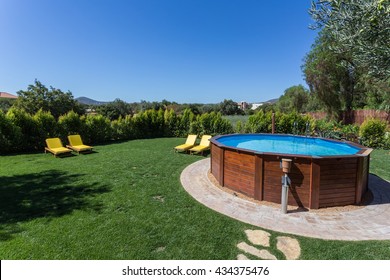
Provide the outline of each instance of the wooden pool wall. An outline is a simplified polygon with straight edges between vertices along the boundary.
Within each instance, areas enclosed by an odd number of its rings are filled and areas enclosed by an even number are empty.
[[[346,156],[315,157],[296,155],[285,155],[266,153],[257,153],[252,151],[225,146],[219,143],[216,137],[211,140],[211,172],[220,185],[260,201],[267,201],[281,204],[281,178],[283,174],[280,164],[282,158],[292,159],[292,167],[289,176],[292,182],[289,191],[288,204],[301,207],[313,209],[335,206],[341,206],[359,204],[367,190],[368,182],[370,151],[372,150],[353,143],[347,142],[362,149],[358,154]]]

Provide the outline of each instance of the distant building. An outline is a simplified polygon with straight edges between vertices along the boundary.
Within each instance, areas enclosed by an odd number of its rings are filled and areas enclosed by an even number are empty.
[[[0,92],[0,98],[4,98],[13,99],[19,98],[17,96],[4,92]]]
[[[237,103],[239,108],[242,110],[246,110],[249,106],[250,105],[246,102],[244,101],[240,101],[242,102]]]
[[[264,104],[265,103],[253,103],[251,107],[252,110],[256,110],[256,109]]]

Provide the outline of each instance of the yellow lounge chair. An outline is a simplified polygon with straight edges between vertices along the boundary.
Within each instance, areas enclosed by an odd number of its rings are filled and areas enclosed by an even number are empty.
[[[66,147],[75,151],[78,153],[85,151],[92,151],[93,147],[86,145],[84,145],[80,136],[81,135],[69,135],[68,137],[69,143]]]
[[[45,153],[48,151],[54,155],[55,157],[58,155],[65,154],[69,154],[73,151],[69,149],[64,147],[60,139],[58,138],[47,138],[46,141],[47,147],[45,147]]]
[[[194,147],[197,137],[197,135],[188,135],[187,139],[185,143],[186,144],[184,144],[174,147],[175,151],[186,151],[191,148]]]
[[[195,153],[201,153],[203,156],[203,152],[209,149],[210,149],[210,138],[213,136],[209,135],[203,135],[202,137],[199,145],[194,147],[189,150],[190,152],[190,154]]]

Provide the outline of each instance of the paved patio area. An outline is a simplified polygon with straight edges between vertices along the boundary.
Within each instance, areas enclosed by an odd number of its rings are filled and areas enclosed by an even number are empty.
[[[210,168],[210,159],[208,158],[194,163],[187,167],[181,174],[181,182],[186,191],[198,201],[208,207],[216,211],[246,223],[270,230],[310,237],[333,240],[390,240],[390,183],[373,175],[370,175],[369,182],[369,188],[373,194],[373,200],[369,205],[360,207],[356,209],[347,211],[337,211],[319,210],[302,212],[296,211],[291,211],[287,214],[282,214],[280,208],[265,205],[240,198],[222,190],[211,182],[208,176],[208,172]]]

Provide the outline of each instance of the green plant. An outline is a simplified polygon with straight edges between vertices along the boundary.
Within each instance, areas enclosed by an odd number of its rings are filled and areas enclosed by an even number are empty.
[[[73,111],[71,111],[66,114],[62,116],[59,117],[58,124],[58,136],[59,136],[64,140],[66,140],[67,136],[71,134],[77,134],[84,135],[86,130],[85,119],[85,117],[81,116]]]
[[[385,143],[385,134],[387,126],[387,122],[376,119],[368,119],[363,122],[363,123],[360,128],[360,135],[362,142],[362,144],[369,147],[376,148],[383,147]]]
[[[384,142],[384,148],[386,149],[390,149],[390,131],[388,131],[385,133]]]
[[[221,134],[230,134],[234,132],[233,126],[230,121],[227,120],[223,118],[221,113],[216,113],[218,114],[215,114],[213,122],[213,130],[210,134],[214,135]]]
[[[343,134],[341,130],[342,128],[342,124],[333,120],[323,119],[319,119],[321,120],[315,120],[314,123],[314,130],[317,136],[325,138],[340,139],[341,139]]]
[[[101,115],[88,115],[85,120],[86,130],[86,136],[83,136],[88,140],[85,142],[94,144],[95,143],[102,143],[106,142],[111,139],[111,127],[109,119]]]
[[[186,134],[188,134],[190,127],[191,122],[193,122],[194,121],[196,117],[195,116],[190,109],[185,109],[182,114],[178,116],[178,125],[177,123],[178,131],[178,136],[186,136]]]
[[[39,110],[33,117],[34,121],[36,122],[38,135],[37,134],[38,139],[37,139],[39,144],[41,148],[43,148],[45,144],[45,139],[48,138],[54,137],[56,135],[57,127],[57,123],[55,119],[51,113],[49,112],[44,112],[43,110]]]
[[[272,118],[272,112],[268,112],[266,113],[265,114],[263,110],[260,110],[259,112],[249,117],[247,122],[245,126],[245,132],[248,133],[269,133],[271,132]]]
[[[14,144],[15,150],[23,151],[36,150],[41,147],[42,143],[40,143],[40,139],[38,129],[38,125],[36,121],[33,116],[26,112],[25,110],[12,107],[7,113],[6,115],[15,126],[19,127],[21,134],[21,138],[19,142],[16,140]]]
[[[103,260],[169,260],[212,259],[219,260],[236,259],[241,252],[236,245],[245,240],[244,230],[257,228],[220,214],[199,203],[184,190],[180,182],[180,175],[185,167],[201,158],[172,152],[172,148],[186,140],[179,138],[160,138],[137,140],[93,147],[98,153],[59,159],[40,153],[0,157],[0,167],[6,166],[10,168],[0,168],[0,239],[0,259],[51,259],[70,260],[74,259]],[[390,252],[390,240],[352,241],[336,241],[288,235],[298,240],[301,246],[301,259],[334,259],[388,260]],[[370,171],[386,180],[390,180],[389,166],[390,154],[381,150],[376,150],[371,154]],[[269,249],[276,252],[277,248],[275,235],[281,235],[267,230],[272,236]]]
[[[244,131],[244,125],[241,120],[238,120],[236,123],[235,129],[234,129],[236,133],[243,133]]]
[[[210,112],[212,113],[205,113],[201,115],[197,115],[195,119],[190,123],[190,128],[189,133],[201,135],[208,134],[212,135],[223,134],[229,134],[234,132],[233,126],[230,121],[222,117],[221,113]]]
[[[283,114],[277,113],[275,114],[276,130],[277,133],[292,134],[306,134],[311,135],[312,122],[314,121],[309,115],[305,115],[299,114],[295,111],[288,114]]]
[[[169,110],[165,110],[164,115],[165,130],[164,135],[169,137],[174,136],[178,136],[177,127],[177,116],[172,108]]]
[[[341,127],[341,131],[343,135],[344,139],[348,140],[349,141],[358,142],[359,135],[359,131],[360,127],[358,125],[354,124],[348,124],[350,125],[345,125]]]
[[[16,126],[12,120],[8,117],[0,110],[0,154],[4,154],[18,150],[21,144],[22,140],[22,133],[20,127]]]

